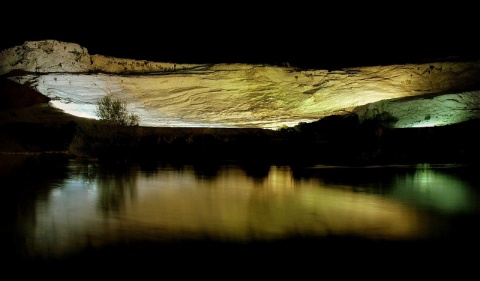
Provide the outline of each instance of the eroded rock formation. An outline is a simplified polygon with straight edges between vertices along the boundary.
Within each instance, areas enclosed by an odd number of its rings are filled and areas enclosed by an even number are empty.
[[[93,118],[96,101],[106,94],[111,94],[128,102],[131,110],[140,116],[140,125],[148,126],[235,127],[254,127],[274,129],[283,126],[292,126],[302,122],[311,122],[329,115],[355,111],[361,120],[371,118],[380,113],[386,112],[397,119],[395,127],[433,126],[479,118],[480,84],[480,61],[459,61],[417,64],[359,67],[333,71],[318,69],[300,69],[288,66],[237,64],[177,64],[170,62],[153,62],[93,55],[77,44],[51,40],[30,42],[0,52],[0,74],[9,75],[9,79],[22,84],[26,83],[49,98],[52,105],[75,115]]]

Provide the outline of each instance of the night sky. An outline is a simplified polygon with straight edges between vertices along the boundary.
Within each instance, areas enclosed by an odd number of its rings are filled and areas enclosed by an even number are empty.
[[[77,43],[87,48],[90,54],[166,62],[185,63],[254,63],[280,65],[288,63],[293,66],[319,68],[332,68],[437,61],[447,58],[474,59],[480,58],[477,40],[479,23],[473,7],[454,7],[451,3],[446,6],[407,7],[408,3],[393,4],[389,7],[370,6],[353,7],[341,2],[338,6],[298,5],[286,4],[281,7],[264,7],[252,5],[208,6],[198,4],[194,7],[186,3],[180,3],[174,7],[170,5],[98,7],[93,5],[88,6],[84,3],[74,7],[63,7],[40,3],[15,13],[24,17],[13,19],[5,23],[0,49],[21,45],[25,41],[51,39]]]

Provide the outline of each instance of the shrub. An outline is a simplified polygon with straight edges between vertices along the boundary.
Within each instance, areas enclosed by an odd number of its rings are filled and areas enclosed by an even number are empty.
[[[129,126],[139,126],[139,116],[128,112],[127,106],[126,102],[114,98],[109,94],[100,99],[97,103],[96,113],[99,119],[107,122],[112,125]]]

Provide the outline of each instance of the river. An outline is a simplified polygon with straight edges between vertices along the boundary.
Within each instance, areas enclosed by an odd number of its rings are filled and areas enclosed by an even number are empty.
[[[129,259],[132,265],[138,260],[161,261],[170,260],[185,263],[213,256],[219,262],[248,255],[251,261],[282,261],[294,257],[297,261],[308,262],[307,256],[322,254],[316,259],[337,259],[344,255],[343,262],[363,259],[376,253],[384,257],[373,257],[372,262],[377,264],[397,250],[398,257],[419,250],[408,259],[434,259],[443,254],[457,254],[458,247],[471,248],[478,256],[480,227],[480,202],[478,168],[452,164],[431,164],[351,167],[319,165],[302,166],[244,163],[164,163],[160,162],[140,163],[105,163],[75,159],[59,155],[2,155],[0,178],[2,182],[3,257],[10,261],[47,264],[66,261],[81,264],[86,261]]]

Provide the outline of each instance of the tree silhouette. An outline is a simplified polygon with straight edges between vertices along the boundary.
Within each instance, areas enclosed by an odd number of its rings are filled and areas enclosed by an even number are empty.
[[[139,126],[139,116],[135,114],[129,112],[127,108],[127,103],[119,99],[113,98],[111,94],[109,94],[98,100],[97,104],[96,113],[99,119],[107,122],[112,125],[127,126]]]

